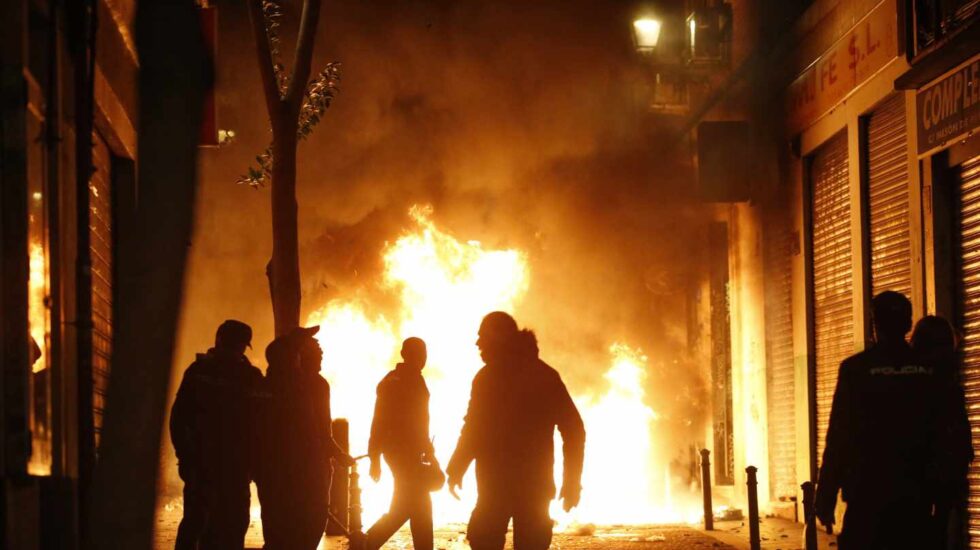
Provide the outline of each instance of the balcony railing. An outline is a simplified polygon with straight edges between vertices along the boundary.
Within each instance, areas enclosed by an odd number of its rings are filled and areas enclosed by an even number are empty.
[[[980,0],[912,0],[914,29],[913,38],[914,42],[913,57],[917,56],[940,44],[959,30],[980,17]]]

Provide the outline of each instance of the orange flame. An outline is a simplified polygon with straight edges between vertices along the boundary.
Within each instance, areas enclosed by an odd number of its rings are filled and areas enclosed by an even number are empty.
[[[474,340],[483,315],[495,310],[513,311],[527,292],[531,276],[527,256],[518,250],[485,250],[479,242],[459,240],[435,226],[430,217],[432,208],[415,206],[409,211],[415,227],[385,248],[383,286],[396,292],[402,305],[396,319],[366,314],[368,303],[355,298],[332,301],[309,315],[306,324],[322,326],[317,336],[325,352],[321,373],[331,382],[333,415],[349,419],[351,452],[356,455],[366,452],[376,385],[396,362],[403,337],[419,336],[428,343],[429,361],[424,373],[430,390],[431,433],[434,437],[437,456],[444,464],[451,454],[465,414],[472,378],[482,365]],[[663,467],[655,464],[652,433],[658,415],[645,403],[644,382],[647,359],[639,350],[617,342],[610,347],[612,362],[606,374],[610,389],[597,396],[577,388],[570,388],[582,413],[588,434],[582,506],[567,515],[554,505],[552,514],[563,524],[584,522],[647,523],[665,521],[696,521],[699,516],[683,511],[670,497],[667,480]],[[463,501],[453,500],[445,490],[432,494],[436,525],[465,521],[476,499],[472,468],[464,482]],[[386,510],[393,489],[390,474],[386,472],[379,484],[362,477],[364,521],[368,526]],[[696,502],[682,509],[697,510]]]

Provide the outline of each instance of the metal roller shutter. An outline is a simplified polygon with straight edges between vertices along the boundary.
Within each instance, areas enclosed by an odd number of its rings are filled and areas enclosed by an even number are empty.
[[[960,251],[961,265],[960,276],[963,341],[963,378],[975,452],[980,456],[980,382],[980,155],[962,164],[959,173],[959,193]],[[969,470],[969,528],[972,548],[980,548],[980,461],[975,461]]]
[[[911,298],[911,255],[909,225],[908,160],[907,152],[905,105],[901,94],[894,94],[881,105],[868,119],[867,132],[867,156],[868,208],[871,296],[886,290],[896,291]]]
[[[813,336],[815,363],[815,404],[817,436],[816,455],[818,460],[822,459],[831,406],[840,362],[854,352],[853,338],[854,324],[852,305],[853,296],[852,269],[851,216],[846,133],[842,132],[829,140],[814,153],[810,161],[812,265]]]
[[[796,460],[795,401],[795,378],[793,354],[791,295],[792,274],[791,270],[792,236],[787,226],[788,220],[776,216],[768,221],[764,252],[765,269],[766,333],[767,372],[770,478],[771,497],[775,500],[795,496],[797,492]]]
[[[100,437],[106,392],[108,387],[112,341],[112,268],[113,264],[112,249],[111,157],[107,145],[101,137],[93,133],[93,164],[94,172],[89,185],[90,217],[89,221],[92,270],[92,346],[93,410],[96,441],[97,446]]]

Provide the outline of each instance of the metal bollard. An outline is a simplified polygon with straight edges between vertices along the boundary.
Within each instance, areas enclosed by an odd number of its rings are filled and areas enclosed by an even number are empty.
[[[356,538],[363,536],[362,530],[363,530],[362,520],[361,493],[359,486],[359,476],[356,463],[350,468],[349,514],[349,536],[352,541]]]
[[[751,550],[761,550],[760,525],[757,488],[757,468],[753,466],[748,466],[745,470],[747,474],[748,502],[749,521],[750,543]]]
[[[807,481],[801,485],[803,496],[804,520],[805,520],[804,537],[805,550],[817,550],[817,529],[815,513],[815,487],[813,481]]]
[[[707,448],[700,451],[701,461],[701,475],[703,499],[704,525],[705,530],[709,531],[713,530],[713,511],[711,485],[710,457],[710,452]]]
[[[330,517],[328,521],[326,531],[327,535],[339,535],[346,534],[349,520],[348,515],[349,473],[346,467],[335,464],[330,493]],[[342,450],[349,453],[349,425],[347,419],[337,418],[332,423],[332,431],[333,437]]]

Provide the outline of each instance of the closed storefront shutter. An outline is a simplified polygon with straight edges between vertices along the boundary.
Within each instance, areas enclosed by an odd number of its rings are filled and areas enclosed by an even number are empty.
[[[908,162],[907,150],[905,106],[902,94],[895,94],[871,114],[867,126],[867,162],[868,208],[870,267],[870,287],[872,296],[886,290],[898,291],[911,299],[911,257],[909,223]]]
[[[770,478],[771,496],[774,501],[796,496],[798,486],[796,474],[795,383],[793,353],[791,298],[792,274],[791,270],[792,236],[787,226],[788,220],[775,216],[768,219],[764,253],[766,275],[765,279],[767,378],[768,403]]]
[[[92,276],[92,360],[94,425],[97,445],[100,437],[108,381],[112,343],[112,262],[111,157],[104,139],[93,133],[93,174],[89,184],[89,217]]]
[[[978,449],[977,435],[980,430],[980,155],[962,164],[959,173],[959,207],[961,258],[960,280],[964,362],[963,373],[969,417],[974,437],[974,448]],[[969,519],[971,539],[971,548],[980,548],[980,461],[974,461],[969,474]]]
[[[812,288],[813,318],[813,338],[815,362],[815,404],[817,439],[816,451],[818,461],[822,459],[831,406],[840,362],[854,351],[854,337],[851,232],[851,216],[846,133],[842,132],[820,147],[813,156],[809,165],[809,179],[811,187]]]

